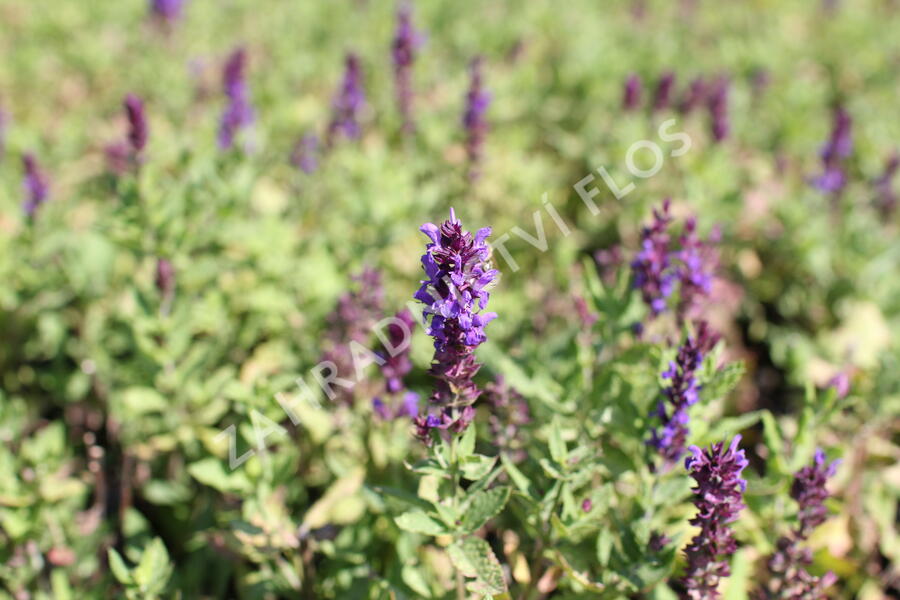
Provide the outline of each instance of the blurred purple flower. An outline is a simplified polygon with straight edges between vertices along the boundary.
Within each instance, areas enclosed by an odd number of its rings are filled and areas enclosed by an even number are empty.
[[[720,77],[714,83],[708,92],[707,99],[707,107],[710,115],[711,123],[711,130],[713,138],[716,142],[720,142],[729,137],[730,131],[730,122],[728,106],[728,99],[730,84],[729,80],[725,77]]]
[[[828,478],[833,476],[840,463],[837,460],[827,465],[825,454],[821,449],[816,449],[812,465],[804,467],[796,474],[791,490],[791,497],[798,502],[799,507],[797,537],[802,540],[806,540],[815,528],[827,519],[827,510],[823,504],[829,495],[826,486]]]
[[[466,148],[470,169],[469,176],[475,179],[479,174],[478,167],[482,159],[484,142],[489,128],[486,113],[491,102],[491,94],[484,88],[483,75],[483,61],[482,57],[475,57],[470,64],[470,85],[467,94],[465,111],[463,117],[463,123],[466,133]]]
[[[175,272],[172,264],[167,258],[158,258],[156,266],[155,284],[157,289],[164,298],[168,298],[173,295],[175,288]]]
[[[332,118],[329,124],[327,134],[327,143],[330,147],[335,141],[338,134],[350,139],[357,139],[361,133],[361,128],[359,122],[359,114],[365,104],[365,96],[363,87],[360,61],[356,54],[350,52],[345,58],[345,70],[340,89],[334,97],[332,103]]]
[[[47,178],[40,168],[34,154],[27,153],[22,156],[22,162],[24,171],[23,184],[25,195],[25,199],[23,203],[23,209],[28,218],[33,219],[35,216],[38,208],[48,199],[49,191],[49,186]]]
[[[665,199],[660,210],[654,208],[653,213],[654,219],[652,225],[643,227],[641,234],[642,247],[631,264],[634,280],[634,287],[640,290],[643,300],[650,308],[652,318],[666,310],[666,300],[672,292],[675,276],[670,269],[670,235],[668,231],[672,218],[669,212],[671,200]]]
[[[813,562],[810,550],[802,545],[816,527],[827,519],[827,510],[823,504],[828,497],[826,485],[828,479],[835,474],[839,460],[826,465],[825,454],[819,449],[815,454],[812,465],[804,467],[796,473],[790,495],[799,503],[798,526],[791,534],[779,538],[776,549],[767,562],[771,576],[767,586],[761,586],[753,595],[754,600],[796,599],[811,600],[823,600],[827,598],[826,589],[835,583],[837,579],[833,573],[829,572],[820,577],[811,575],[805,568]]]
[[[696,220],[693,216],[686,220],[683,232],[679,239],[680,249],[673,254],[676,275],[679,281],[679,297],[678,318],[681,323],[693,312],[700,308],[701,304],[711,293],[714,276],[718,263],[718,257],[714,246],[700,239],[696,230]],[[718,240],[718,233],[713,233],[712,241]]]
[[[335,310],[326,319],[327,329],[325,336],[327,349],[322,356],[322,360],[333,363],[336,377],[352,381],[356,380],[355,373],[353,344],[359,344],[365,348],[371,337],[374,327],[381,316],[384,296],[380,274],[377,270],[367,267],[359,274],[353,277],[356,286],[339,297]],[[353,399],[353,389],[337,385],[334,389],[337,400],[347,402]]]
[[[703,352],[700,348],[696,337],[688,336],[686,340],[679,348],[675,360],[670,362],[668,367],[660,376],[669,382],[663,389],[663,396],[649,416],[659,419],[660,426],[651,430],[651,436],[647,443],[657,449],[669,465],[673,464],[679,460],[684,453],[689,430],[688,425],[689,420],[688,409],[698,401],[700,386],[696,378],[696,373],[703,361]]]
[[[829,380],[828,387],[833,388],[836,393],[838,398],[845,398],[849,392],[850,388],[850,379],[848,373],[845,371],[840,371]]]
[[[597,265],[600,277],[606,284],[611,285],[615,282],[618,272],[624,262],[624,257],[621,245],[616,244],[608,248],[598,250],[594,252],[593,257]]]
[[[148,138],[148,127],[143,102],[138,96],[129,93],[125,98],[123,103],[128,121],[129,127],[128,136],[128,140],[135,155],[139,155],[145,148]]]
[[[123,105],[128,123],[128,129],[126,140],[114,142],[106,146],[105,152],[108,168],[117,175],[121,175],[136,167],[140,164],[142,152],[146,145],[148,137],[148,128],[143,103],[140,98],[133,94],[128,94],[123,101]]]
[[[502,375],[497,375],[494,381],[489,383],[485,387],[485,400],[490,412],[489,421],[492,443],[506,454],[515,463],[523,461],[528,456],[525,450],[526,440],[523,436],[523,427],[531,422],[531,416],[528,403],[516,389],[510,386]]]
[[[693,490],[697,515],[689,522],[701,529],[685,549],[687,564],[685,575],[682,581],[686,591],[685,597],[691,600],[712,600],[719,598],[718,587],[720,578],[730,575],[728,559],[736,550],[737,546],[729,524],[736,520],[744,506],[742,499],[747,483],[740,475],[748,463],[744,451],[738,447],[742,436],[736,435],[728,447],[722,441],[715,444],[705,451],[695,446],[690,447],[691,455],[685,460],[685,465],[696,484]]]
[[[590,310],[586,301],[581,295],[574,295],[573,299],[576,311],[581,325],[584,329],[589,330],[594,324],[598,320],[598,316]]]
[[[893,188],[892,182],[897,173],[900,168],[900,153],[895,151],[890,156],[886,162],[883,174],[876,179],[874,183],[875,189],[877,196],[876,205],[884,217],[890,217],[895,211],[897,203],[897,195]],[[2,155],[2,148],[0,148],[0,155]]]
[[[641,79],[637,74],[631,73],[627,78],[624,85],[623,100],[622,106],[624,110],[629,111],[637,110],[640,106],[642,97],[643,88]]]
[[[843,164],[845,159],[851,155],[853,147],[852,134],[852,119],[847,111],[842,107],[838,107],[835,111],[833,117],[832,131],[829,139],[821,149],[820,154],[823,170],[821,174],[811,180],[812,185],[821,191],[827,193],[838,193],[845,187],[847,179]]]
[[[151,12],[154,17],[168,24],[171,24],[180,19],[185,0],[150,0],[150,8]]]
[[[232,52],[226,62],[223,69],[223,91],[228,102],[221,117],[218,135],[218,144],[220,149],[227,150],[233,147],[237,136],[240,132],[252,124],[255,119],[255,114],[250,102],[248,86],[246,82],[246,68],[247,56],[245,48],[239,47]]]
[[[673,90],[676,79],[675,72],[667,71],[660,77],[655,90],[653,106],[653,111],[660,111],[668,109],[671,104]]]
[[[411,349],[411,334],[415,325],[415,318],[407,308],[394,315],[394,321],[387,325],[387,343],[379,354],[385,362],[380,366],[385,379],[388,392],[397,393],[405,388],[403,378],[412,370],[412,364],[409,356]]]
[[[290,160],[292,165],[307,174],[313,173],[318,167],[319,138],[313,133],[307,133],[298,140],[292,151]]]
[[[414,129],[412,109],[413,93],[411,77],[413,64],[417,50],[423,42],[423,37],[414,27],[412,23],[412,9],[409,3],[403,2],[397,12],[397,25],[392,45],[392,55],[394,70],[396,93],[399,111],[403,120],[403,131],[410,134]]]
[[[419,424],[462,432],[474,416],[472,405],[481,393],[473,380],[481,365],[475,360],[474,349],[487,339],[483,327],[498,315],[484,311],[489,298],[488,288],[499,273],[490,266],[491,249],[485,241],[491,231],[490,227],[481,228],[474,236],[464,229],[451,208],[450,218],[439,226],[427,222],[419,229],[430,238],[422,262],[426,277],[414,297],[424,304],[427,333],[434,338],[435,352],[430,372],[437,380],[431,399],[431,403],[443,411],[438,419],[435,415],[417,417]]]
[[[679,111],[685,115],[689,114],[698,107],[702,105],[706,102],[707,92],[707,86],[706,82],[702,76],[698,76],[691,81],[687,90],[679,105]]]
[[[373,411],[381,420],[392,420],[400,418],[414,418],[418,416],[419,412],[419,395],[414,392],[407,391],[403,396],[402,402],[392,410],[381,397],[376,396],[373,400]]]

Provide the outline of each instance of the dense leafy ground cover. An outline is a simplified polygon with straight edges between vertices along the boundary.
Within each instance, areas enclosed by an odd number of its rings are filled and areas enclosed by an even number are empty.
[[[891,159],[900,144],[897,97],[900,63],[900,4],[890,0],[835,1],[417,2],[405,28],[393,2],[159,1],[89,2],[0,0],[0,598],[11,598],[705,598],[885,598],[898,594],[900,466],[900,245]]]

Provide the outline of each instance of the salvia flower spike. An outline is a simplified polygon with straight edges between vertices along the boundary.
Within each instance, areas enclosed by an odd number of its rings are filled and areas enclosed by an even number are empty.
[[[180,19],[182,15],[183,7],[185,0],[151,0],[150,5],[151,12],[154,17],[167,25],[171,25]]]
[[[218,135],[218,144],[220,149],[225,150],[233,148],[237,137],[242,130],[246,130],[255,120],[255,114],[250,101],[249,91],[246,80],[246,72],[247,54],[245,49],[241,47],[232,51],[223,68],[223,89],[227,103],[221,117]]]
[[[450,218],[439,226],[431,223],[424,224],[420,229],[430,240],[421,259],[426,276],[414,297],[425,305],[424,317],[427,333],[434,338],[435,350],[430,373],[437,380],[430,401],[436,412],[418,416],[416,423],[419,434],[427,444],[430,440],[429,430],[436,428],[462,432],[474,416],[473,404],[481,392],[473,380],[481,365],[475,360],[474,349],[487,339],[484,328],[487,323],[496,317],[496,313],[484,312],[489,298],[489,288],[499,274],[490,264],[491,251],[486,240],[492,230],[488,227],[478,230],[474,235],[464,229],[451,208]]]
[[[327,142],[329,146],[335,142],[338,135],[342,135],[349,139],[359,138],[362,130],[359,122],[360,114],[366,102],[362,79],[361,64],[358,55],[349,52],[345,59],[345,70],[341,85],[332,102],[332,117],[328,127],[327,136]]]
[[[627,78],[624,85],[622,106],[624,110],[629,111],[637,110],[640,106],[642,97],[643,88],[641,79],[637,74],[631,73]]]
[[[657,84],[654,97],[653,111],[663,111],[670,107],[672,100],[672,95],[676,79],[675,73],[667,70],[660,78]]]
[[[657,449],[669,465],[678,461],[684,453],[686,441],[689,431],[688,408],[698,401],[700,386],[695,375],[702,363],[704,353],[700,346],[701,340],[698,336],[689,336],[679,348],[675,359],[661,375],[667,382],[663,395],[651,415],[659,420],[660,425],[652,430],[648,444]]]
[[[139,156],[143,151],[146,145],[148,138],[148,128],[143,101],[137,96],[133,94],[128,94],[125,98],[123,104],[128,121],[129,128],[128,133],[128,139],[131,149],[135,156]]]
[[[748,463],[744,451],[738,447],[742,436],[736,435],[728,446],[723,442],[716,443],[704,450],[696,446],[691,447],[685,465],[696,484],[693,502],[698,511],[689,523],[701,529],[685,549],[687,564],[685,575],[682,581],[685,590],[684,597],[690,600],[713,600],[719,597],[718,587],[720,578],[730,575],[728,559],[738,548],[729,524],[736,520],[744,505],[742,501],[747,483],[740,475]]]
[[[318,167],[319,138],[314,133],[309,133],[302,136],[295,145],[292,151],[290,160],[292,165],[307,174],[313,173]]]
[[[679,283],[679,298],[678,315],[679,321],[683,322],[688,315],[697,311],[702,303],[711,293],[715,273],[718,263],[718,259],[715,247],[701,239],[697,232],[696,218],[691,217],[686,220],[684,229],[679,239],[680,249],[675,253],[676,273]],[[718,234],[712,235],[712,240],[716,241]]]
[[[649,306],[652,316],[656,316],[665,311],[667,298],[671,295],[675,278],[670,268],[670,234],[668,230],[672,220],[670,213],[670,200],[666,199],[663,203],[661,209],[654,209],[653,214],[654,219],[652,224],[643,228],[641,234],[641,249],[631,264],[631,268],[634,276],[634,287],[640,290],[644,302]]]
[[[841,106],[834,111],[831,135],[829,139],[821,149],[820,154],[823,172],[818,176],[813,178],[811,184],[822,192],[837,194],[846,186],[847,178],[844,163],[845,159],[851,155],[853,147],[852,134],[852,119],[848,112]]]
[[[770,576],[768,584],[757,589],[753,596],[754,600],[823,600],[827,598],[826,590],[838,580],[831,571],[819,577],[811,574],[805,569],[812,561],[812,555],[809,549],[802,545],[814,530],[827,519],[827,510],[824,504],[829,495],[826,486],[827,480],[835,474],[839,461],[828,464],[823,451],[819,448],[815,453],[812,464],[801,468],[795,475],[791,490],[791,496],[799,505],[796,529],[776,542],[776,550],[767,560]]]
[[[466,150],[470,169],[469,174],[471,179],[477,178],[479,174],[479,166],[482,160],[484,144],[489,127],[486,114],[491,101],[491,94],[484,88],[483,71],[483,61],[482,57],[475,57],[470,64],[470,85],[467,94],[465,111],[463,117],[463,124],[466,134]]]
[[[414,130],[413,111],[412,67],[416,57],[416,53],[422,42],[422,36],[414,27],[412,21],[412,9],[409,3],[404,2],[400,6],[397,13],[397,24],[392,46],[392,54],[397,102],[399,111],[403,121],[403,133],[410,133]]]
[[[877,195],[876,206],[884,217],[890,217],[895,211],[897,204],[897,195],[893,188],[893,180],[900,169],[900,153],[894,151],[886,161],[883,173],[875,181],[875,190]],[[0,155],[2,155],[2,149],[0,149]]]
[[[712,86],[707,95],[707,105],[711,121],[711,131],[713,139],[717,142],[721,142],[729,137],[731,129],[728,102],[730,83],[726,77],[720,77]]]
[[[49,193],[49,186],[47,178],[41,169],[35,156],[31,153],[27,153],[22,156],[22,161],[24,173],[23,182],[23,186],[25,194],[25,199],[23,203],[23,209],[26,215],[30,219],[34,219],[38,208],[47,201]]]

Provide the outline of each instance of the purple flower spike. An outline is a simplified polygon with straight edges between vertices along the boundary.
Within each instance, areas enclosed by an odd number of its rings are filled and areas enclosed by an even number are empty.
[[[729,136],[730,132],[730,123],[728,107],[728,97],[730,84],[727,78],[721,77],[714,84],[710,90],[707,99],[707,105],[711,120],[711,130],[713,138],[716,142],[721,142]]]
[[[175,289],[175,272],[172,264],[167,258],[159,258],[157,262],[156,269],[155,283],[158,290],[162,296],[166,298],[171,297]]]
[[[398,107],[403,121],[403,133],[411,133],[414,129],[412,110],[413,93],[411,80],[413,63],[415,59],[416,52],[422,43],[423,37],[414,27],[412,23],[412,10],[410,4],[402,3],[397,13],[397,26],[392,44],[392,56],[394,67],[395,84]]]
[[[527,437],[523,429],[531,420],[531,415],[528,403],[517,390],[507,384],[502,375],[498,375],[493,382],[487,384],[485,391],[485,399],[490,411],[489,420],[489,426],[492,437],[492,443],[504,452],[515,463],[521,462],[527,458],[527,453],[525,449]]]
[[[359,274],[353,277],[356,287],[339,296],[335,309],[326,319],[328,327],[325,336],[326,350],[322,355],[322,361],[332,362],[336,377],[359,384],[355,376],[354,344],[367,347],[374,327],[383,313],[383,290],[379,271],[367,267]],[[354,398],[354,387],[334,386],[334,399],[349,404]]]
[[[724,442],[718,442],[705,451],[693,445],[690,449],[691,455],[685,460],[685,465],[696,484],[693,490],[697,514],[689,523],[700,528],[700,532],[695,536],[685,550],[687,561],[686,573],[682,581],[686,592],[684,597],[693,600],[713,600],[719,597],[718,586],[720,578],[730,575],[728,559],[736,550],[737,546],[729,524],[736,520],[744,506],[742,499],[747,483],[740,475],[748,463],[744,451],[738,448],[741,436],[735,436],[727,448]]]
[[[319,138],[315,134],[309,133],[301,138],[296,144],[291,154],[291,164],[305,173],[310,174],[314,172],[318,167]]]
[[[888,159],[885,165],[883,174],[876,179],[874,183],[877,196],[876,204],[882,215],[887,218],[891,216],[895,212],[897,204],[897,195],[892,186],[892,182],[897,173],[900,168],[900,153],[895,151]],[[0,148],[0,156],[2,156],[2,148]],[[2,139],[0,139],[0,145],[2,145]],[[2,129],[2,124],[0,124],[0,129]],[[0,133],[0,138],[2,138],[2,133]]]
[[[662,111],[668,109],[671,103],[671,98],[676,76],[673,72],[667,71],[660,77],[655,91],[653,107],[653,111]]]
[[[403,379],[412,369],[412,364],[409,356],[411,348],[410,337],[416,323],[412,313],[405,308],[394,316],[395,321],[388,324],[387,333],[389,348],[384,348],[380,354],[385,362],[380,366],[386,381],[386,387],[389,392],[394,393],[402,391],[405,387]]]
[[[827,510],[823,504],[829,495],[826,486],[827,480],[835,474],[839,461],[827,464],[823,450],[818,449],[815,453],[812,465],[804,467],[796,473],[791,490],[791,496],[799,503],[798,527],[788,535],[779,538],[774,552],[767,561],[771,576],[767,585],[758,589],[753,596],[754,600],[798,599],[809,600],[823,600],[827,598],[826,589],[838,580],[831,571],[820,577],[811,575],[805,568],[813,561],[811,551],[802,545],[809,537],[813,530],[827,519]]]
[[[133,153],[137,156],[144,150],[148,139],[148,128],[143,103],[141,99],[133,94],[128,94],[125,99],[123,104],[125,109],[129,125],[128,138]]]
[[[670,213],[670,199],[665,199],[660,210],[654,209],[653,213],[654,219],[652,225],[643,227],[641,235],[642,247],[631,264],[634,280],[634,287],[640,290],[643,300],[650,308],[652,316],[656,316],[666,310],[666,300],[672,292],[674,276],[670,271],[670,236],[668,228],[672,221]]]
[[[179,20],[182,14],[184,0],[151,0],[150,5],[151,12],[154,17],[167,24],[170,25]]]
[[[622,105],[624,110],[629,111],[637,110],[640,106],[642,97],[643,87],[640,77],[636,74],[632,73],[627,78],[624,86],[623,99]]]
[[[361,134],[361,127],[359,123],[359,115],[365,104],[365,96],[362,81],[361,65],[358,56],[350,52],[345,59],[345,72],[341,87],[332,102],[333,115],[328,127],[327,142],[330,147],[334,143],[338,133],[349,139],[357,139]]]
[[[705,332],[703,338],[691,336],[679,347],[675,361],[670,362],[668,368],[660,375],[669,382],[663,390],[664,398],[660,400],[650,416],[658,418],[662,426],[652,429],[648,444],[658,449],[668,465],[674,464],[684,455],[686,440],[689,433],[688,422],[688,408],[698,401],[700,387],[696,378],[696,371],[700,368],[703,358],[703,351],[700,346],[700,342],[707,343]]]
[[[689,114],[706,102],[707,92],[707,85],[704,79],[698,76],[692,80],[684,97],[679,106],[680,112],[685,115]]]
[[[470,167],[470,178],[477,178],[479,174],[478,167],[482,159],[484,143],[489,127],[486,117],[486,113],[491,102],[491,94],[484,88],[483,75],[483,61],[482,57],[477,57],[470,63],[470,85],[467,95],[465,111],[463,117],[463,123],[466,133],[466,150]]]
[[[692,216],[686,221],[683,233],[680,237],[680,249],[675,255],[677,277],[680,283],[680,292],[678,312],[679,321],[683,322],[690,313],[697,311],[703,301],[711,294],[715,271],[719,261],[714,247],[701,240],[696,231],[696,219]]]
[[[30,153],[26,153],[22,158],[24,172],[23,185],[25,193],[25,199],[23,205],[23,210],[29,219],[34,219],[38,208],[47,200],[49,193],[49,185],[46,177],[40,168],[34,155]]]
[[[237,136],[240,132],[251,125],[255,119],[255,114],[250,101],[248,88],[245,77],[247,57],[245,48],[236,48],[228,58],[223,69],[223,90],[228,102],[221,117],[218,138],[219,149],[226,150],[233,148]]]
[[[481,366],[474,357],[475,348],[487,339],[484,329],[485,325],[496,317],[495,313],[483,312],[489,300],[489,288],[499,274],[490,265],[491,249],[485,241],[491,231],[489,227],[481,229],[474,235],[464,229],[451,208],[450,218],[439,226],[431,223],[424,224],[420,229],[430,240],[422,257],[422,262],[426,277],[414,297],[425,305],[425,322],[427,333],[434,338],[435,351],[430,373],[437,381],[430,400],[433,406],[441,410],[439,420],[435,421],[436,415],[417,417],[417,427],[449,429],[458,433],[465,429],[474,416],[472,405],[482,392],[472,380]],[[427,423],[439,423],[433,426]]]
[[[842,191],[847,181],[843,162],[852,152],[853,147],[852,136],[852,119],[843,107],[838,107],[834,114],[831,136],[820,152],[823,170],[822,174],[811,180],[812,185],[823,192],[836,194]]]
[[[823,504],[828,497],[826,486],[828,478],[834,475],[839,464],[838,460],[826,465],[825,453],[820,449],[816,450],[812,465],[804,467],[796,474],[791,490],[791,497],[797,501],[800,508],[798,516],[799,525],[796,536],[805,541],[815,528],[827,519],[827,510]]]

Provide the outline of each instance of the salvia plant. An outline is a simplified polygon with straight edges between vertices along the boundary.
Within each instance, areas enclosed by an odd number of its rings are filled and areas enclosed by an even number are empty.
[[[724,2],[476,2],[369,0],[314,2],[164,0],[131,3],[42,1],[0,4],[0,150],[0,600],[296,599],[301,600],[881,600],[898,596],[900,464],[900,239],[897,209],[896,35],[900,22],[897,3]]]

